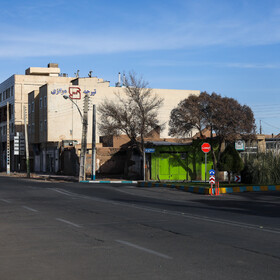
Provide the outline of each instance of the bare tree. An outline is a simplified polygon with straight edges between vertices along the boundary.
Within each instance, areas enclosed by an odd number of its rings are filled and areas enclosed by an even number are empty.
[[[163,99],[154,94],[151,88],[149,88],[148,83],[131,71],[125,83],[125,94],[115,93],[116,101],[106,100],[98,107],[98,111],[101,117],[99,127],[100,132],[105,135],[115,135],[126,134],[131,141],[132,145],[136,146],[142,154],[144,151],[144,138],[149,132],[157,127],[162,126],[159,121],[158,116],[158,111],[163,103]]]

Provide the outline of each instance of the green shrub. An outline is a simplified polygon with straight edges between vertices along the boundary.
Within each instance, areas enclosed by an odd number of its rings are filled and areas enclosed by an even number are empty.
[[[272,153],[260,153],[256,154],[250,154],[245,156],[244,161],[244,168],[241,174],[242,178],[242,182],[246,183],[259,184],[276,184],[280,182],[280,156]]]

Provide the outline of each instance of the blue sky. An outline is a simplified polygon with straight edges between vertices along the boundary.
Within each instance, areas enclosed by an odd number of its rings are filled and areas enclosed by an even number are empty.
[[[133,70],[143,76],[153,88],[188,89],[206,91],[210,93],[214,91],[222,95],[235,98],[242,104],[247,104],[253,109],[258,127],[261,119],[264,134],[280,133],[280,0],[163,0],[121,1],[105,0],[101,1],[89,0],[51,0],[47,1],[33,0],[0,0],[0,82],[14,74],[24,74],[25,69],[31,66],[45,66],[50,62],[58,63],[62,71],[72,76],[79,68],[81,76],[87,76],[89,70],[93,70],[93,75],[111,81],[112,86],[117,80],[118,72]]]

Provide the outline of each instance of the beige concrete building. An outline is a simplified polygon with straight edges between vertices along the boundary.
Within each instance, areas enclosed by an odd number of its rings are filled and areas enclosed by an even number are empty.
[[[89,97],[90,101],[89,105],[88,132],[87,142],[91,144],[92,130],[92,106],[94,103],[97,107],[104,99],[115,100],[115,93],[124,94],[126,89],[120,85],[113,87],[109,82],[97,77],[66,77],[60,74],[60,70],[56,64],[49,64],[47,68],[41,68],[31,67],[27,69],[25,75],[14,75],[0,85],[0,93],[5,92],[5,98],[1,100],[0,107],[2,114],[0,114],[0,128],[2,128],[2,147],[5,151],[5,119],[5,104],[9,100],[13,107],[11,108],[12,114],[10,123],[14,128],[11,134],[11,140],[15,132],[23,132],[24,117],[23,108],[24,104],[28,109],[28,129],[31,148],[31,159],[35,171],[40,172],[58,172],[61,168],[61,158],[64,146],[80,144],[82,133],[82,123],[80,113],[83,109],[83,101],[86,93]],[[159,112],[159,116],[160,122],[166,124],[165,128],[161,133],[161,138],[168,138],[168,123],[171,110],[178,105],[179,102],[192,94],[199,95],[200,91],[192,90],[152,89],[154,93],[164,98],[164,103]],[[2,153],[2,169],[5,165],[5,153]],[[97,129],[96,139],[98,143],[100,134]],[[68,96],[73,100],[65,99],[63,96]],[[99,121],[99,117],[97,113],[97,124]],[[10,92],[10,96],[7,92],[8,88]]]
[[[24,105],[27,112],[28,100],[28,94],[32,91],[36,90],[38,91],[41,86],[48,83],[66,83],[74,78],[63,77],[59,75],[60,71],[57,64],[50,63],[46,68],[38,67],[32,67],[27,69],[24,75],[14,75],[9,78],[0,84],[0,169],[5,170],[6,166],[7,150],[7,101],[10,105],[10,120],[9,124],[10,128],[11,164],[11,170],[15,170],[17,167],[16,161],[19,159],[13,155],[13,138],[17,132],[22,133],[24,132]]]
[[[59,155],[58,149],[62,147],[64,143],[73,143],[74,140],[79,144],[81,143],[82,129],[82,124],[81,115],[79,111],[83,110],[84,95],[87,93],[90,99],[88,125],[87,143],[91,143],[92,135],[92,105],[94,104],[98,107],[99,104],[106,99],[111,100],[115,100],[115,93],[125,95],[125,88],[121,87],[111,87],[109,83],[99,78],[94,77],[92,78],[74,78],[66,84],[49,83],[40,87],[37,97],[32,93],[30,95],[34,96],[35,100],[30,98],[29,108],[33,104],[39,104],[39,117],[38,122],[35,126],[39,127],[39,138],[37,142],[38,146],[37,149],[40,150],[40,158],[35,156],[35,171],[52,172],[56,172],[60,170]],[[183,99],[187,97],[191,94],[199,94],[199,91],[179,90],[153,89],[154,93],[159,95],[164,98],[164,104],[162,108],[159,112],[159,118],[162,123],[166,123],[166,129],[160,133],[162,137],[168,137],[168,122],[171,110]],[[98,143],[101,135],[97,129],[96,138]],[[63,96],[71,96],[72,100],[66,100]],[[99,123],[99,116],[97,113],[96,119]],[[33,119],[33,113],[29,114]],[[36,102],[36,97],[39,101]]]

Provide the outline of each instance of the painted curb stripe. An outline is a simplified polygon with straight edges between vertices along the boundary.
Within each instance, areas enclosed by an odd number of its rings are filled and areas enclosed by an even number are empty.
[[[128,184],[136,184],[139,182],[137,181],[96,181],[90,180],[92,181],[82,181],[79,183],[101,183],[99,184],[108,183],[114,184],[115,182],[115,184],[119,183]]]
[[[249,192],[270,191],[275,191],[279,190],[280,192],[280,185],[269,185],[267,186],[249,186],[229,187],[221,187],[220,190],[220,194],[224,194],[228,193],[229,194],[234,193],[245,192]],[[165,187],[174,188],[188,192],[203,194],[209,195],[211,192],[210,188],[199,187],[191,186],[186,186],[170,184],[152,183],[142,182],[138,182],[138,186],[149,187]]]
[[[268,190],[272,191],[276,191],[276,186],[272,185],[269,185],[268,188]]]

